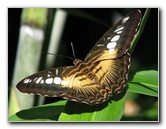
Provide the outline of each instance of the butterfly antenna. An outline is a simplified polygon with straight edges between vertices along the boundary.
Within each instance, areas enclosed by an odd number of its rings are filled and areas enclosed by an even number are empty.
[[[71,46],[73,54],[73,56],[76,60],[76,58],[74,50],[73,43],[71,41]]]
[[[50,54],[51,55],[64,57],[74,60],[74,58],[68,56],[57,54],[50,53],[46,53],[46,54]],[[42,51],[42,53],[43,53],[43,52]]]

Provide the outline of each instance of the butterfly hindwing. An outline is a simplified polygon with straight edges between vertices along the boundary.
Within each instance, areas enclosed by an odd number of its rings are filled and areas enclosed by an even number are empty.
[[[76,64],[75,68],[71,70],[72,69],[68,69],[64,70],[63,74],[64,74],[63,78],[66,82],[70,82],[68,84],[68,93],[63,96],[63,97],[73,101],[81,102],[89,104],[95,104],[100,103],[108,99],[109,97],[109,96],[106,91],[106,89],[100,85],[100,83],[98,79],[94,74],[91,67],[88,66],[90,65],[86,62],[81,62],[77,64]]]
[[[128,53],[119,58],[112,60],[105,60],[94,63],[92,64],[95,65],[94,69],[92,69],[93,74],[97,77],[99,81],[101,86],[105,88],[109,96],[111,96],[116,93],[120,93],[125,86],[127,85],[128,77],[130,62],[130,55]]]

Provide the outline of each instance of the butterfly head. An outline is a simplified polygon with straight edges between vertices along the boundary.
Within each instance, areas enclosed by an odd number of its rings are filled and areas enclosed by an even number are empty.
[[[79,59],[74,59],[73,63],[75,66],[81,62],[83,61]]]

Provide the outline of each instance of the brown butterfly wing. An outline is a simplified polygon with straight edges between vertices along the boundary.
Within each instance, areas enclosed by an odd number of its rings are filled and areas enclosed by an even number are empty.
[[[96,56],[98,56],[98,58],[96,61],[107,59],[112,59],[120,57],[127,52],[130,47],[130,45],[136,33],[141,20],[141,12],[138,10],[136,10],[129,13],[120,20],[103,35],[98,41],[87,55],[85,59],[86,60],[93,60],[94,57],[96,60]]]
[[[64,70],[64,74],[67,76],[63,76],[63,79],[66,80],[70,81],[70,85],[67,87],[71,90],[67,93],[63,97],[73,101],[90,104],[90,105],[97,104],[101,103],[109,99],[109,97],[113,95],[113,94],[120,93],[127,84],[130,62],[130,56],[127,52],[126,54],[119,58],[118,58],[111,60],[104,60],[96,62],[90,62],[92,61],[87,62],[85,61],[80,63],[76,65],[76,68],[72,69],[68,69]]]
[[[68,89],[64,87],[60,86],[64,83],[62,79],[63,75],[62,73],[64,70],[65,69],[71,68],[74,66],[68,67],[62,67],[54,68],[49,70],[45,70],[32,75],[25,78],[18,83],[16,87],[17,87],[18,90],[24,93],[30,93],[43,95],[51,97],[56,96],[63,96],[61,95],[66,94]]]
[[[89,62],[93,62],[92,64],[94,68],[92,71],[99,80],[102,87],[106,87],[105,88],[109,95],[110,96],[114,93],[120,93],[125,86],[127,85],[129,69],[130,65],[130,55],[128,52],[131,43],[133,39],[141,20],[141,14],[139,10],[137,10],[128,14],[118,22],[103,35],[91,50],[87,55],[85,59],[85,61]]]
[[[107,94],[105,89],[100,85],[98,79],[94,76],[93,76],[91,71],[87,67],[87,70],[84,66],[88,64],[82,62],[77,65],[78,66],[64,67],[55,68],[48,70],[42,71],[36,74],[27,77],[18,83],[16,87],[20,91],[24,93],[30,93],[43,95],[51,97],[61,97],[65,98],[69,100],[76,101],[81,103],[94,104],[100,103],[108,99],[108,94]]]
[[[64,73],[63,79],[68,82],[69,82],[67,86],[68,88],[68,93],[62,97],[70,100],[79,102],[83,103],[92,104],[96,104],[101,103],[109,98],[109,96],[104,88],[104,87],[101,86],[100,82],[97,77],[93,72],[88,62],[81,62],[77,64],[75,68],[68,69],[64,70],[63,75]]]
[[[103,87],[109,96],[112,96],[113,94],[120,93],[125,86],[127,85],[128,77],[130,62],[130,56],[127,52],[126,54],[122,56],[119,58],[114,59],[110,60],[103,60],[92,64],[94,65],[90,66],[93,67],[92,70],[92,71],[94,74],[98,79],[100,83],[100,86]]]

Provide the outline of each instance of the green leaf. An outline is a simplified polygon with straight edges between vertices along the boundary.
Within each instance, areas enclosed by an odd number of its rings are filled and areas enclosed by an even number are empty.
[[[66,105],[65,110],[61,114],[59,118],[59,121],[119,121],[121,118],[123,114],[125,104],[126,96],[125,94],[122,98],[114,100],[113,99],[108,102],[108,101],[101,104],[91,106],[86,104],[74,102],[68,101],[68,103]]]
[[[145,26],[150,13],[151,8],[150,10],[149,8],[145,10],[147,11],[145,12],[143,17],[138,31],[134,37],[134,38],[131,44],[130,49],[130,53],[131,55],[133,51],[136,46],[136,44],[137,44],[140,37],[143,31]]]
[[[11,122],[20,121],[30,121],[28,122],[33,121],[57,121],[61,112],[64,110],[64,106],[66,102],[67,101],[59,101],[59,102],[43,105],[35,107],[30,109],[22,110],[13,115],[12,115],[7,119]]]
[[[132,92],[148,95],[157,97],[158,95],[158,71],[152,70],[145,70],[147,71],[143,71],[137,72],[134,76],[134,77],[132,81],[128,83],[129,87],[129,91]]]
[[[158,105],[158,101],[154,103],[150,109],[146,110],[139,114],[139,116],[145,116],[150,119],[153,119],[158,120],[158,111],[159,113]]]

